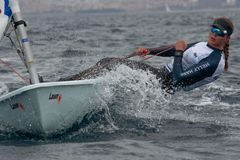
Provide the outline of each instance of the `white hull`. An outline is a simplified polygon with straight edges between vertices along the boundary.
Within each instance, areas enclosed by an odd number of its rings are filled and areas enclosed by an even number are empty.
[[[54,134],[69,128],[76,122],[81,120],[87,113],[93,109],[89,104],[97,95],[94,86],[96,80],[82,80],[78,81],[72,81],[58,82],[42,83],[26,86],[0,97],[0,124],[5,127],[6,127],[12,131],[17,131],[34,134],[41,135],[45,135]]]

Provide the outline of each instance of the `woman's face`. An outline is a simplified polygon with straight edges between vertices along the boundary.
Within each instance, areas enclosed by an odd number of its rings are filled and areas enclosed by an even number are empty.
[[[217,28],[215,32],[214,28],[211,28],[209,32],[208,39],[208,43],[214,47],[219,49],[223,49],[225,45],[229,40],[230,38],[229,36],[225,34],[226,35],[221,35],[219,30],[219,32],[216,31],[218,31]]]

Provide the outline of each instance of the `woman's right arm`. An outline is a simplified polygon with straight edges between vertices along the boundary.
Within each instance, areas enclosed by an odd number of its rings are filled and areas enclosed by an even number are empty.
[[[163,46],[156,48],[151,48],[147,49],[149,50],[149,54],[151,55],[154,55],[164,57],[169,57],[174,56],[176,50],[174,46],[175,45],[169,45],[167,46]]]
[[[175,54],[176,50],[175,46],[176,44],[172,45],[167,45],[155,48],[151,48],[139,47],[137,50],[138,54],[142,56],[146,56],[147,54],[159,56],[164,57],[173,57]],[[194,45],[195,44],[197,43],[190,43],[189,45],[188,43],[185,49],[190,47]]]

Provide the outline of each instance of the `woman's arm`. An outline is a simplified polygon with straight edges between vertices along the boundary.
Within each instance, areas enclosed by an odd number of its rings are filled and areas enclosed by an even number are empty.
[[[149,49],[149,54],[152,55],[160,56],[165,57],[169,57],[174,56],[176,50],[174,46],[175,45],[170,45],[168,46],[163,46],[155,48],[149,48],[148,51]],[[160,53],[162,54],[159,54]]]
[[[173,70],[172,74],[173,78],[173,84],[177,86],[180,85],[186,86],[187,85],[193,84],[199,81],[208,77],[212,76],[217,68],[219,63],[221,59],[221,55],[219,52],[213,51],[209,56],[203,59],[197,64],[196,64],[185,70],[183,70],[182,65],[182,53],[180,52],[176,52],[174,57]]]
[[[176,50],[175,45],[167,45],[169,46],[165,45],[167,46],[163,46],[156,48],[149,48],[148,51],[149,49],[149,54],[154,55],[160,56],[163,57],[171,57],[175,55]],[[195,43],[186,44],[185,48],[182,50],[185,50],[191,47],[197,43],[199,42],[195,42]],[[161,53],[159,52],[164,52],[162,53],[158,55],[158,53]]]

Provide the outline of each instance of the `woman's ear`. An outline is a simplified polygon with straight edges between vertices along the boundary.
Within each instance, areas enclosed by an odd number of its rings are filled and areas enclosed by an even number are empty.
[[[230,39],[230,36],[226,35],[228,36],[225,36],[224,41],[225,39],[225,43],[229,43]]]

